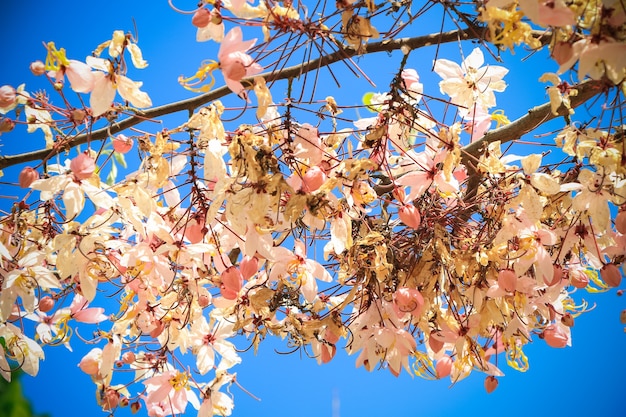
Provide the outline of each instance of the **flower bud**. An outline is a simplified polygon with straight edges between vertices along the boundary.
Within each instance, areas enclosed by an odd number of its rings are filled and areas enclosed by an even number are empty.
[[[432,351],[436,353],[440,351],[443,347],[445,343],[433,335],[437,333],[436,331],[432,331],[428,340],[429,347],[433,350]]]
[[[34,169],[30,167],[26,167],[20,172],[18,180],[20,187],[24,188],[28,188],[35,180],[39,179],[39,173]]]
[[[573,327],[574,325],[574,317],[569,313],[565,313],[561,318],[561,323],[566,326],[569,327]]]
[[[497,387],[498,385],[498,380],[495,376],[491,375],[487,376],[484,382],[484,387],[488,394],[492,393]]]
[[[119,403],[120,398],[120,394],[116,390],[112,389],[107,389],[103,396],[102,401],[102,406],[104,410],[110,411],[117,407]]]
[[[620,314],[620,322],[625,325],[626,325],[626,309],[624,310],[622,310]]]
[[[17,100],[16,91],[14,88],[8,85],[3,85],[5,86],[0,87],[0,108],[6,108],[15,105]]]
[[[542,334],[544,339],[549,346],[556,348],[561,348],[566,347],[569,339],[569,337],[561,327],[554,324],[551,324],[545,328]]]
[[[605,265],[601,268],[600,273],[602,280],[610,287],[617,287],[620,285],[622,277],[621,273],[618,267],[614,263],[610,263]]]
[[[94,375],[98,374],[99,370],[100,363],[102,359],[102,349],[98,348],[93,348],[87,355],[82,358],[78,365],[80,369],[84,372],[89,375]]]
[[[40,76],[44,74],[45,72],[45,66],[43,62],[38,60],[33,62],[30,65],[30,69],[34,76]]]
[[[302,179],[303,183],[303,189],[308,192],[312,192],[318,189],[323,185],[327,178],[326,174],[324,172],[320,167],[316,166],[312,166],[306,172]]]
[[[199,28],[203,28],[209,25],[211,21],[211,14],[209,10],[205,8],[202,8],[197,10],[194,14],[192,18],[192,23],[195,27]]]
[[[424,304],[424,300],[422,295],[417,289],[405,287],[401,287],[393,295],[393,307],[399,317],[403,317],[406,312],[416,316],[420,315]]]
[[[70,167],[71,171],[78,180],[82,180],[90,178],[95,170],[95,160],[86,153],[81,153],[76,157],[71,160]]]
[[[573,287],[581,289],[584,288],[588,285],[589,281],[589,277],[581,270],[576,270],[570,269],[569,272],[570,282]]]
[[[51,296],[45,296],[39,300],[39,311],[43,313],[46,313],[53,309],[55,303]]]
[[[11,119],[7,118],[2,118],[0,121],[0,134],[5,133],[7,133],[13,130],[15,126],[15,122]]]
[[[132,364],[134,361],[135,363],[136,356],[133,351],[126,351],[122,356],[122,361],[126,364]]]
[[[435,369],[437,378],[443,378],[449,376],[451,372],[453,364],[452,359],[448,355],[444,355],[442,358],[437,361]]]
[[[198,305],[202,308],[203,308],[207,307],[210,303],[211,300],[210,299],[208,295],[204,294],[198,296]]]
[[[509,269],[504,269],[499,271],[498,278],[498,284],[500,288],[507,292],[511,292],[515,291],[517,283],[517,276],[513,270]]]
[[[142,408],[141,403],[137,401],[130,404],[130,408],[132,413],[135,414]]]
[[[421,222],[421,216],[418,209],[414,205],[410,204],[411,205],[405,205],[401,206],[398,212],[399,217],[402,222],[411,228],[416,229],[420,226]]]
[[[122,134],[120,134],[115,137],[112,140],[113,147],[115,151],[119,153],[124,154],[128,152],[132,149],[133,145],[133,140]]]
[[[84,110],[80,109],[74,109],[71,113],[71,120],[74,124],[78,125],[83,123],[86,117],[86,113]]]

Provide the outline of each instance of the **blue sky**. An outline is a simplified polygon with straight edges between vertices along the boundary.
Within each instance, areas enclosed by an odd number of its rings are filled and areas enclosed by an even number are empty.
[[[483,387],[484,375],[476,373],[451,388],[449,381],[426,381],[403,374],[397,379],[385,370],[369,373],[362,369],[355,369],[354,358],[340,351],[330,364],[318,366],[314,360],[298,354],[282,355],[274,352],[288,350],[280,340],[262,344],[257,357],[250,352],[243,354],[243,364],[235,368],[241,386],[263,400],[256,401],[234,385],[230,390],[235,396],[235,416],[262,415],[311,417],[315,416],[344,417],[391,415],[418,415],[441,416],[504,413],[510,417],[532,414],[584,415],[592,413],[605,416],[623,415],[624,376],[626,372],[626,336],[618,314],[626,305],[614,292],[594,295],[579,291],[575,298],[598,303],[595,309],[576,320],[572,348],[552,349],[538,339],[524,350],[530,360],[530,371],[521,373],[502,365],[505,375],[495,392],[488,396]],[[130,77],[144,82],[142,89],[149,93],[155,106],[194,95],[179,87],[176,77],[193,73],[202,59],[216,57],[216,47],[208,43],[197,44],[189,16],[182,16],[169,9],[166,1],[140,2],[109,1],[99,3],[71,2],[6,2],[2,6],[0,33],[3,40],[3,64],[0,68],[0,85],[26,83],[28,91],[43,87],[42,80],[31,77],[28,67],[33,60],[46,58],[42,42],[55,41],[58,47],[66,48],[70,57],[82,60],[100,43],[110,38],[114,29],[133,31],[133,18],[139,31],[139,45],[150,65],[146,70],[129,72]],[[61,347],[45,347],[46,357],[38,377],[23,377],[26,394],[32,401],[37,412],[46,412],[55,417],[81,415],[106,416],[95,404],[95,385],[76,366],[81,357],[90,347],[83,348],[79,339],[72,341],[73,355]],[[513,120],[530,107],[546,100],[543,88],[536,80],[542,72],[555,70],[555,65],[541,53],[522,65],[513,65],[515,58],[504,63],[513,66],[505,79],[509,84],[507,91],[497,96],[499,105]],[[356,61],[379,83],[376,90],[363,80],[345,81],[342,90],[337,89],[323,70],[318,97],[325,98],[324,88],[347,104],[359,104],[361,95],[368,91],[384,91],[399,63],[399,57],[380,54],[375,57]],[[44,143],[41,134],[13,133],[0,137],[0,152],[5,155],[39,148]],[[435,49],[427,48],[412,55],[408,66],[418,69],[428,94],[438,95],[438,76],[429,73]],[[440,57],[460,61],[457,45],[448,45],[440,49]],[[1,195],[15,195],[17,188],[2,184]],[[19,170],[5,169],[5,179],[12,182]],[[152,132],[161,128],[148,123],[140,127]],[[196,3],[180,1],[179,8],[192,8]],[[468,55],[474,45],[467,42],[462,49]],[[346,75],[340,64],[335,67],[339,76]],[[279,97],[285,86],[279,86],[274,94]],[[6,209],[10,205],[2,199],[0,207]],[[119,416],[131,414],[121,409]],[[217,85],[223,82],[218,74]]]

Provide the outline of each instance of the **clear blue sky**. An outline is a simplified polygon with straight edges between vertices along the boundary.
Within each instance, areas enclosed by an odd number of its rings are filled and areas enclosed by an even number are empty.
[[[314,360],[294,354],[278,355],[273,350],[287,351],[280,341],[263,344],[256,358],[251,352],[243,354],[243,364],[235,368],[240,384],[263,401],[257,402],[235,386],[231,390],[235,397],[234,416],[264,415],[309,417],[399,416],[419,415],[436,416],[505,414],[509,417],[535,415],[576,415],[624,416],[624,377],[626,373],[626,335],[619,321],[619,312],[626,307],[626,299],[611,293],[594,295],[578,292],[577,299],[582,297],[598,304],[596,310],[579,317],[573,330],[573,347],[554,350],[538,339],[525,350],[531,364],[529,372],[521,373],[502,365],[505,376],[496,391],[488,396],[483,387],[484,375],[476,373],[451,388],[448,381],[426,381],[403,374],[397,379],[387,371],[369,373],[362,369],[355,369],[354,359],[340,351],[330,365],[318,366]],[[109,39],[114,29],[133,30],[133,17],[139,31],[139,45],[150,65],[146,70],[130,72],[131,78],[144,81],[144,86],[155,106],[193,95],[178,86],[177,76],[192,74],[201,60],[216,57],[215,45],[194,43],[195,29],[190,24],[190,18],[171,11],[164,0],[148,2],[111,0],[105,2],[6,2],[1,6],[2,64],[0,68],[0,85],[26,83],[29,92],[40,83],[27,71],[31,61],[46,58],[42,42],[55,41],[58,47],[66,48],[70,57],[82,60],[101,42]],[[26,395],[32,400],[36,411],[49,413],[52,417],[105,415],[95,404],[95,387],[76,365],[86,350],[77,338],[72,343],[74,355],[59,347],[45,347],[47,359],[42,363],[39,377],[23,377]],[[556,67],[543,56],[538,56],[523,66],[513,66],[505,79],[509,84],[507,91],[498,96],[499,104],[513,118],[523,114],[524,110],[546,100],[543,88],[535,81],[541,73]],[[372,61],[363,60],[364,69],[380,82],[378,91],[384,91],[400,61],[381,53]],[[438,95],[437,76],[429,73],[435,48],[429,48],[413,56],[408,64],[421,74],[427,94]],[[0,139],[2,154],[10,154],[40,147],[44,142],[40,134],[28,135],[24,132],[4,135]],[[324,85],[346,104],[358,104],[363,93],[374,89],[361,80],[346,82],[344,90],[335,90],[326,72],[322,72]],[[439,56],[458,61],[458,47],[454,45],[442,49]],[[13,195],[17,188],[2,185],[2,195]],[[18,171],[5,169],[5,179],[13,181]],[[192,8],[196,3],[179,1],[179,8]],[[474,45],[466,43],[463,51],[468,55]],[[153,131],[160,129],[147,124],[141,127]],[[1,208],[9,207],[6,201],[0,201]],[[284,90],[274,92],[278,98]],[[377,63],[368,68],[367,62]]]

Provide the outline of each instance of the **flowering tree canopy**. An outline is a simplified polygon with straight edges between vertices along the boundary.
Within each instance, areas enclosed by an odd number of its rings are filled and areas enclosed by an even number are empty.
[[[7,381],[17,369],[36,376],[47,345],[72,346],[77,327],[91,329],[93,349],[77,362],[97,387],[96,401],[106,412],[127,406],[157,416],[179,414],[195,407],[199,416],[230,415],[235,403],[227,388],[236,381],[234,370],[241,361],[237,344],[242,341],[256,350],[267,337],[278,337],[322,363],[332,362],[338,348],[344,348],[362,368],[458,381],[475,372],[484,373],[487,392],[495,390],[503,363],[522,372],[529,366],[523,347],[538,338],[554,349],[571,345],[574,319],[588,308],[575,294],[577,288],[592,293],[620,287],[626,251],[626,165],[624,157],[624,95],[626,91],[626,8],[620,0],[380,1],[340,1],[206,0],[187,12],[170,2],[172,13],[187,13],[198,42],[219,43],[216,54],[199,63],[196,73],[179,76],[180,86],[198,94],[190,99],[156,106],[140,80],[149,63],[132,33],[114,29],[110,40],[95,39],[92,55],[83,59],[50,41],[29,71],[49,82],[49,92],[28,90],[28,84],[0,86],[0,131],[6,139],[23,129],[41,139],[41,150],[0,156],[0,170],[19,166],[19,176],[5,176],[19,199],[0,219],[0,373]],[[507,79],[512,52],[542,54],[554,68],[536,81],[547,97],[519,117],[510,119],[496,104],[513,79]],[[362,57],[390,54],[389,84],[365,95],[359,108],[342,101],[341,85],[351,76],[369,79]],[[413,61],[411,56],[422,47],[458,43],[460,55]],[[443,14],[450,30],[419,34],[422,19]],[[541,148],[523,146],[548,123],[552,131]],[[184,112],[184,121],[156,128],[152,119]],[[317,83],[321,72],[339,87],[329,96]],[[433,71],[439,85],[421,83],[420,76]],[[224,105],[227,94],[239,107]],[[348,70],[335,78],[337,66]]]

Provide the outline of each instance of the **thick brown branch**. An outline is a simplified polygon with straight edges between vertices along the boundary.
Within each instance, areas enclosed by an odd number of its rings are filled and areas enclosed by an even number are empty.
[[[562,104],[556,115],[552,113],[550,101],[539,106],[530,109],[527,114],[519,118],[512,122],[497,129],[486,133],[481,139],[466,146],[462,150],[464,162],[469,166],[473,165],[467,161],[472,157],[476,157],[491,143],[498,141],[505,143],[520,138],[525,134],[530,132],[542,124],[547,122],[555,118],[568,115],[568,111]],[[603,91],[607,85],[602,81],[589,80],[580,84],[576,87],[578,94],[570,99],[571,108],[576,108]]]
[[[559,108],[556,115],[552,113],[550,101],[541,105],[530,109],[527,114],[506,125],[485,134],[481,139],[466,146],[462,150],[462,161],[465,165],[469,176],[465,198],[466,203],[470,202],[475,198],[477,190],[481,180],[481,176],[476,174],[476,160],[489,144],[498,141],[505,143],[521,138],[523,135],[532,131],[542,124],[547,122],[557,117],[567,116],[570,112],[563,105]],[[578,94],[570,98],[570,105],[572,109],[578,107],[605,90],[607,84],[602,81],[589,80],[580,84],[576,87]],[[469,219],[470,212],[468,209],[467,216]]]
[[[182,111],[190,112],[212,101],[231,93],[229,89],[225,86],[202,95],[149,109],[104,128],[73,138],[62,150],[70,148],[92,141],[104,140],[110,135],[115,134],[150,119]],[[406,45],[412,49],[443,43],[476,38],[475,31],[463,30],[456,30],[447,32],[416,37],[388,40],[368,44],[364,54],[397,50]],[[268,81],[273,81],[298,77],[304,73],[317,70],[356,55],[356,50],[349,48],[342,48],[332,53],[301,64],[286,68],[280,72],[261,74]],[[60,150],[43,149],[26,153],[7,156],[0,155],[0,170],[18,164],[33,161],[42,160],[62,151]]]

